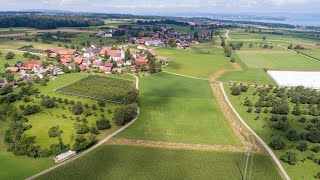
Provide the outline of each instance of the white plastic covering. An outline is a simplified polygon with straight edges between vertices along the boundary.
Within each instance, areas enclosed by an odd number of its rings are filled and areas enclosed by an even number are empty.
[[[62,161],[75,155],[77,154],[75,153],[77,152],[73,151],[70,150],[66,152],[59,155],[54,158],[52,159],[54,159],[56,163],[58,163]]]
[[[275,81],[278,86],[284,87],[284,86],[288,87],[303,86],[308,88],[319,89],[320,89],[320,72],[299,71],[298,71],[267,71],[268,75]]]

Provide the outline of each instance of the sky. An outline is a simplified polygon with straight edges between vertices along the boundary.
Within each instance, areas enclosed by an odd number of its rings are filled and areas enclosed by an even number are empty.
[[[198,13],[229,13],[229,14],[242,12],[261,13],[286,12],[297,13],[318,12],[320,8],[320,0],[184,0],[180,1],[176,0],[0,0],[1,6],[0,11],[14,11],[18,10],[41,9],[61,10],[81,12],[93,12],[110,13],[129,14],[152,15],[172,15],[191,12]]]

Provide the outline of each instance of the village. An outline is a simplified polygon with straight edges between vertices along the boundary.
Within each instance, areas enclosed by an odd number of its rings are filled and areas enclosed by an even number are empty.
[[[98,38],[113,38],[118,35],[131,33],[133,35],[137,35],[137,37],[132,37],[130,36],[123,41],[127,42],[120,45],[111,44],[105,45],[99,47],[93,44],[83,48],[71,49],[59,46],[59,47],[48,49],[43,51],[47,56],[46,61],[37,59],[24,60],[22,59],[18,61],[15,65],[6,67],[6,73],[18,73],[22,76],[13,80],[9,81],[0,78],[0,87],[9,86],[13,88],[18,87],[19,83],[17,82],[27,82],[31,81],[35,78],[40,78],[47,77],[54,79],[58,76],[66,73],[75,72],[79,72],[117,74],[136,73],[140,71],[149,71],[149,62],[151,58],[155,61],[155,69],[160,70],[162,66],[166,65],[166,61],[157,57],[155,49],[163,46],[167,47],[185,49],[190,48],[191,43],[197,44],[202,41],[212,40],[213,31],[207,30],[202,30],[193,34],[185,34],[174,31],[174,28],[163,25],[159,25],[147,26],[143,25],[137,27],[125,26],[107,30],[101,30],[94,35]],[[52,38],[58,39],[60,38],[53,34]],[[150,34],[151,27],[154,32]],[[194,27],[197,24],[192,23]]]

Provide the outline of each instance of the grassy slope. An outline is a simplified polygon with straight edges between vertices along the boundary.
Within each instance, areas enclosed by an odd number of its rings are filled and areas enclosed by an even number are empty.
[[[190,143],[225,144],[238,144],[233,135],[232,131],[228,126],[224,117],[215,101],[208,82],[181,77],[164,73],[160,73],[151,76],[145,77],[140,80],[140,84],[141,114],[137,122],[132,125],[124,132],[119,135],[119,137],[128,138],[154,140],[175,142]]]
[[[276,70],[320,70],[320,62],[313,60],[298,54],[240,54],[239,56],[242,60],[242,61],[248,65],[248,67],[255,68],[266,68]]]
[[[217,80],[227,82],[231,81],[242,82],[246,82],[262,84],[275,84],[274,82],[267,74],[263,69],[259,68],[249,68],[238,56],[234,56],[236,57],[236,62],[240,64],[242,68],[242,71],[240,72],[226,72]]]
[[[156,179],[208,179],[208,177],[213,177],[216,179],[241,179],[243,167],[244,153],[231,153],[188,150],[180,150],[157,148],[140,147],[132,146],[110,145],[105,145],[86,156],[63,167],[42,176],[38,179],[71,179],[81,179],[85,178],[96,179]],[[252,179],[268,179],[273,180],[281,178],[274,167],[269,157],[265,155],[254,155],[254,164],[253,168]],[[78,173],[72,173],[76,171]],[[214,165],[219,164],[219,166]]]
[[[169,62],[169,66],[165,67],[164,70],[176,73],[204,78],[208,78],[215,72],[222,68],[232,69],[232,66],[229,61],[222,52],[217,50],[212,47],[210,49],[210,45],[206,44],[207,48],[199,47],[205,45],[201,45],[193,46],[192,45],[191,49],[187,49],[183,50],[184,49],[166,48],[161,48],[157,49],[158,56],[170,58]]]
[[[263,113],[259,114],[259,120],[253,120],[258,115],[255,113],[247,113],[247,107],[242,104],[247,96],[253,103],[257,98],[252,95],[254,89],[252,86],[249,91],[240,96],[232,96],[230,91],[231,86],[225,84],[225,89],[228,96],[231,102],[240,115],[246,122],[266,143],[270,143],[274,138],[278,137],[285,141],[288,146],[293,145],[294,147],[300,143],[291,142],[281,136],[283,136],[280,132],[276,130],[270,128],[272,122],[268,119],[264,120],[265,117],[269,118],[271,115]],[[304,162],[300,161],[294,166],[282,163],[289,175],[293,179],[313,179],[313,175],[314,175],[320,170],[311,160],[307,160]],[[297,121],[295,115],[289,115],[289,119],[288,122],[299,132],[305,132],[303,124]],[[296,148],[291,149],[299,154],[298,158],[301,159],[300,160],[313,153],[309,150],[303,153],[297,151]],[[289,150],[287,147],[284,151],[274,151],[279,158],[285,152]],[[305,116],[309,119],[312,117]],[[253,107],[253,112],[255,109]]]

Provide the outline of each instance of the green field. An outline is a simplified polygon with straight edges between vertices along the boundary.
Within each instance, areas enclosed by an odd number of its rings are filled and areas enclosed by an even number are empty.
[[[67,94],[73,94],[79,96],[87,96],[92,98],[96,98],[105,100],[110,101],[122,102],[125,96],[128,92],[136,90],[135,89],[135,85],[133,81],[124,80],[124,79],[101,76],[95,75],[93,76],[89,76],[79,80],[79,81],[69,84],[66,86],[56,89],[57,92],[59,92]]]
[[[208,78],[215,72],[222,68],[232,69],[232,65],[222,52],[221,50],[218,50],[211,45],[207,44],[196,45],[191,47],[191,49],[184,49],[166,48],[162,48],[156,49],[158,56],[168,58],[169,65],[164,68],[164,70],[185,75],[193,76],[198,77],[204,78]]]
[[[104,145],[88,155],[42,176],[38,179],[99,179],[137,179],[141,180],[146,179],[205,179],[209,177],[216,179],[236,180],[241,179],[243,170],[243,165],[245,157],[243,153],[213,152],[208,151],[180,150],[131,146],[113,145]],[[275,168],[270,158],[266,155],[254,154],[254,164],[251,179],[276,180],[281,179],[281,177]]]
[[[300,50],[298,51],[307,55],[315,58],[319,60],[320,62],[320,48],[311,48],[313,49],[304,50]]]
[[[290,165],[281,161],[285,169],[289,175],[293,179],[314,179],[313,176],[319,172],[319,166],[306,157],[314,153],[309,149],[312,147],[320,144],[314,143],[309,143],[309,148],[306,152],[301,152],[296,149],[296,146],[302,141],[290,141],[284,137],[283,132],[275,129],[271,127],[273,122],[270,119],[271,115],[268,113],[254,113],[256,108],[252,106],[253,112],[251,113],[247,113],[248,107],[243,105],[245,99],[249,99],[251,102],[255,103],[259,99],[258,95],[254,96],[252,95],[257,88],[250,87],[248,92],[244,92],[239,96],[232,96],[230,88],[233,86],[229,85],[225,85],[224,88],[231,102],[239,114],[254,131],[268,144],[274,139],[280,138],[282,140],[287,144],[286,148],[283,150],[274,150],[274,152],[278,158],[286,152],[288,151],[292,151],[298,154],[298,161],[296,165]],[[297,130],[299,134],[300,132],[306,133],[305,126],[304,124],[298,121],[298,117],[289,113],[287,122],[288,122],[291,128]],[[306,123],[309,123],[309,119],[314,117],[309,115],[303,115],[308,119]],[[309,105],[300,105],[307,109]],[[259,116],[258,120],[254,119]],[[262,111],[265,109],[263,107]],[[306,140],[302,142],[307,142]]]
[[[250,83],[265,84],[271,84],[275,85],[275,83],[267,74],[262,68],[251,68],[246,65],[238,56],[235,56],[237,64],[238,62],[243,70],[240,72],[227,72],[222,75],[218,80],[220,81],[227,82],[231,81],[242,82]]]
[[[141,111],[139,119],[125,131],[117,136],[124,138],[141,139],[150,140],[188,143],[203,144],[222,144],[237,145],[238,142],[234,136],[232,131],[228,124],[215,100],[209,85],[209,82],[181,77],[164,73],[160,73],[151,76],[145,77],[140,80],[140,89]]]
[[[244,63],[250,68],[265,68],[275,70],[300,70],[313,71],[320,70],[320,62],[311,59],[298,54],[239,54],[239,56]]]

